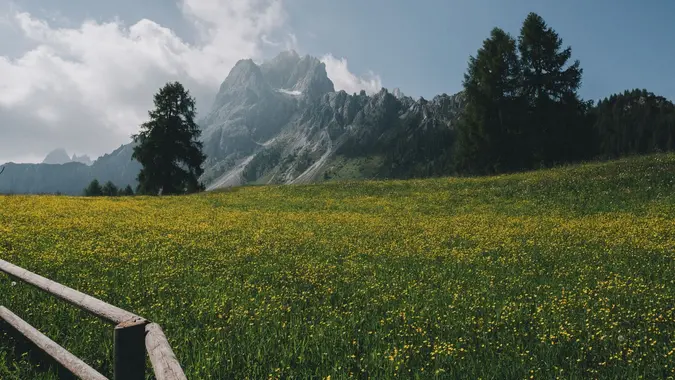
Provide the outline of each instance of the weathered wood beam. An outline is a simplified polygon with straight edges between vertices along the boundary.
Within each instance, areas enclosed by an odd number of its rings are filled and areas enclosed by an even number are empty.
[[[150,323],[145,326],[146,335],[145,336],[145,345],[157,380],[187,380],[185,375],[160,326],[154,323]]]
[[[52,358],[64,368],[79,378],[85,380],[108,380],[107,378],[92,368],[84,362],[53,341],[6,308],[0,305],[0,318],[26,338],[46,354]]]
[[[157,380],[183,380],[187,379],[160,326],[132,313],[38,275],[8,262],[0,259],[0,271],[53,295],[115,325],[114,336],[114,378],[128,380],[143,379],[145,370],[145,347],[150,358]],[[39,331],[33,329],[35,334],[41,335],[46,339]],[[83,364],[80,360],[63,350],[69,355]],[[56,343],[49,341],[58,347]]]
[[[127,311],[63,285],[31,272],[8,262],[0,259],[0,271],[4,272],[18,279],[74,305],[75,306],[115,325],[126,322],[144,320],[143,318]]]

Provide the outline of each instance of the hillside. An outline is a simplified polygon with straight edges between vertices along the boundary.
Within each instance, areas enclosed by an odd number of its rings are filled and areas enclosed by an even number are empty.
[[[183,197],[83,198],[47,196],[0,196],[0,257],[161,323],[189,378],[346,378],[350,375],[375,378],[667,378],[675,374],[672,339],[675,334],[675,177],[675,154],[662,154],[510,175],[475,178],[446,178],[382,181],[354,181],[292,186],[248,186]],[[9,278],[0,275],[0,302],[108,376],[111,372],[111,334],[101,323],[20,284],[11,287]],[[0,378],[49,378],[12,351],[13,342],[2,337],[0,345]]]

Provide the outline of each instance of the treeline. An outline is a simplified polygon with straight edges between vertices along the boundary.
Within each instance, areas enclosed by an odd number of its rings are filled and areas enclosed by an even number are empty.
[[[539,15],[532,13],[525,19],[517,39],[496,27],[474,57],[470,57],[468,69],[463,82],[466,106],[461,115],[454,144],[453,165],[457,174],[489,174],[533,169],[600,157],[607,158],[675,149],[675,108],[672,103],[645,90],[636,90],[604,99],[595,106],[592,101],[584,101],[578,94],[583,72],[578,60],[571,61],[572,47],[563,47],[563,40]]]
[[[96,178],[84,189],[83,194],[85,196],[133,196],[134,192],[131,186],[127,185],[124,189],[118,188],[115,184],[110,181],[108,181],[102,186]]]
[[[599,138],[598,143],[599,154],[604,157],[611,158],[628,155],[675,150],[675,105],[663,97],[656,95],[645,90],[626,91],[622,94],[616,94],[600,101],[594,111],[593,117],[595,121],[594,131]]]

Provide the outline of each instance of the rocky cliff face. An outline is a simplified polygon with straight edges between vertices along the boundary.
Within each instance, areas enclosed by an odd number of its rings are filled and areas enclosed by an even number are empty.
[[[371,96],[336,91],[326,72],[325,65],[316,58],[288,51],[258,66],[251,60],[241,60],[233,68],[221,85],[211,110],[198,122],[203,131],[202,138],[207,158],[201,180],[210,189],[253,183],[272,183],[287,184],[358,178],[405,178],[447,174],[450,150],[454,136],[455,121],[463,105],[461,95],[439,95],[429,101],[422,99],[415,100],[396,89],[391,93],[385,89]],[[135,185],[135,178],[141,166],[131,159],[132,143],[96,160],[90,167],[73,161],[63,152],[69,163],[62,165],[8,165],[6,173],[0,176],[0,193],[55,192],[78,194],[94,178],[104,181],[111,180],[118,186]]]
[[[416,101],[397,90],[392,94],[385,89],[370,97],[363,93],[350,95],[343,91],[335,92],[324,65],[315,58],[307,56],[301,58],[293,51],[284,53],[258,67],[251,61],[240,61],[222,84],[213,109],[203,121],[205,149],[208,159],[206,171],[202,179],[212,189],[249,183],[304,183],[333,179],[369,177],[412,177],[447,173],[448,152],[454,135],[454,122],[462,105],[461,96],[440,95],[429,101],[422,99]]]

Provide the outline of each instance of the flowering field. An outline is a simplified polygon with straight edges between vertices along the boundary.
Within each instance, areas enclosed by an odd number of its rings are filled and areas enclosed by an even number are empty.
[[[675,154],[647,157],[490,178],[335,183],[322,185],[249,187],[187,197],[137,198],[85,198],[46,196],[0,196],[0,258],[146,317],[162,325],[189,379],[260,378],[506,378],[675,378]],[[112,328],[70,306],[0,274],[0,302],[105,374],[111,376]],[[0,379],[51,378],[53,373],[37,368],[17,351],[14,341],[0,334]]]

